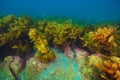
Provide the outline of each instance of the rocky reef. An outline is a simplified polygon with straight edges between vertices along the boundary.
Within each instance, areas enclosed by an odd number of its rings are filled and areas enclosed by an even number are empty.
[[[84,25],[79,23],[77,24],[73,23],[72,20],[64,20],[58,19],[54,20],[40,19],[34,19],[28,16],[20,16],[18,17],[13,15],[10,15],[6,16],[0,17],[0,80],[119,80],[120,78],[120,53],[119,55],[120,49],[120,32],[119,28],[120,24],[116,23],[112,24],[111,23],[91,24],[93,25],[84,24]]]

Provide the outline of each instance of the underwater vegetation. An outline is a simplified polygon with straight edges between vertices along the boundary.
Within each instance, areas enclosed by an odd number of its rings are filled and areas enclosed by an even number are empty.
[[[36,57],[42,62],[47,63],[53,61],[55,58],[55,53],[49,48],[47,39],[45,39],[43,34],[37,31],[37,29],[30,29],[29,33],[28,34],[30,38],[34,43],[34,47],[36,48],[38,52],[37,51]]]
[[[120,62],[120,58],[114,56],[110,57],[105,56],[101,58],[97,56],[92,55],[92,56],[89,57],[90,63],[94,65],[99,71],[100,74],[97,75],[100,75],[102,79],[107,80],[119,80],[120,78],[120,69],[119,71],[120,67],[120,63],[118,62]],[[94,60],[94,64],[93,62]]]
[[[30,19],[30,18],[26,16],[22,16],[18,18],[12,15],[9,15],[0,19],[0,43],[1,55],[1,57],[3,52],[6,56],[9,52],[10,56],[12,54],[14,55],[15,54],[23,56],[21,55],[25,54],[26,54],[26,55],[30,53],[32,49],[32,46],[29,44],[32,44],[28,41],[29,39],[29,38],[27,34],[29,30],[29,29],[32,25],[32,19]]]
[[[109,23],[105,24],[94,24],[90,25],[76,24],[71,21],[73,20],[52,20],[42,19],[36,20],[28,16],[20,16],[18,17],[13,15],[9,15],[4,17],[0,17],[0,69],[0,74],[4,74],[0,76],[1,77],[6,78],[10,76],[8,75],[4,76],[7,72],[11,74],[11,79],[15,80],[21,77],[21,75],[27,74],[24,76],[22,76],[22,80],[24,80],[23,78],[28,76],[30,78],[26,78],[26,80],[28,80],[35,77],[36,78],[32,80],[37,80],[41,79],[44,80],[49,78],[49,79],[53,80],[53,78],[58,79],[57,77],[62,80],[65,78],[65,73],[68,77],[68,72],[64,69],[71,71],[70,77],[66,78],[66,80],[74,80],[72,79],[79,80],[79,79],[90,80],[96,79],[103,80],[119,80],[120,78],[120,60],[120,52],[120,31],[119,27],[120,25],[115,23],[113,24]],[[57,65],[61,66],[61,68],[57,69]],[[53,77],[49,77],[54,74],[57,74]],[[5,68],[5,71],[1,70]],[[48,75],[46,71],[48,71],[49,75]],[[49,72],[51,70],[54,72]],[[46,73],[47,77],[44,75]],[[77,71],[77,75],[76,77],[76,73]]]
[[[102,29],[100,26],[97,30],[98,31],[91,31],[88,33],[87,33],[81,38],[84,43],[84,45],[82,46],[88,47],[91,51],[95,52],[99,52],[98,51],[102,53],[110,55],[119,56],[119,52],[118,48],[119,50],[118,45],[120,43],[115,42],[120,39],[119,38],[118,36],[120,35],[117,33],[117,28],[114,26],[110,26],[104,27],[104,25]]]

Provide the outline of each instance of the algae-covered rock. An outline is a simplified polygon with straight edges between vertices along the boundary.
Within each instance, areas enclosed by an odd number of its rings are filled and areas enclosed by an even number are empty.
[[[7,56],[7,58],[6,56],[4,60],[1,64],[0,62],[0,79],[5,80],[16,80],[20,79],[19,73],[20,75],[20,73],[23,69],[23,62],[21,58],[17,56]]]
[[[7,63],[5,64],[11,67],[9,68],[12,68],[12,71],[13,69],[15,74],[19,74],[23,69],[24,67],[24,63],[22,59],[20,57],[16,56],[8,56],[4,59],[4,63]]]
[[[76,64],[77,62],[79,72],[81,72],[81,75],[84,76],[84,80],[92,80],[94,69],[91,65],[88,64],[88,59],[89,53],[86,51],[81,49],[75,48],[74,50],[76,54]]]
[[[37,80],[38,76],[39,78],[39,74],[40,74],[47,68],[48,64],[42,63],[37,59],[33,57],[34,58],[30,58],[26,63],[26,68],[25,69],[21,74],[21,79],[24,80]]]
[[[4,63],[0,63],[0,79],[5,80],[15,80],[15,78],[11,72],[9,66]]]
[[[68,57],[60,53],[61,54],[57,54],[58,59],[53,63],[42,73],[41,73],[37,79],[38,80],[83,80],[83,78],[81,74],[78,69],[78,67],[75,61],[76,60],[72,60]]]

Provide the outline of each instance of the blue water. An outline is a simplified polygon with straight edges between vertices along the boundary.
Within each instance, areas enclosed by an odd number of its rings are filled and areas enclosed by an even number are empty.
[[[18,16],[23,15],[28,15],[34,17],[39,17],[56,16],[63,16],[72,18],[85,19],[92,21],[92,20],[96,21],[111,20],[119,20],[120,18],[120,0],[0,0],[0,14],[4,15],[13,14]]]

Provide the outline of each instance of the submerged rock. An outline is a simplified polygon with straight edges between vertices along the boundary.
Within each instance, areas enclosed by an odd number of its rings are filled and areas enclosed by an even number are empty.
[[[48,64],[42,63],[38,60],[35,58],[34,57],[29,59],[26,63],[26,67],[24,71],[21,74],[21,79],[24,80],[85,80],[85,79],[82,75],[79,69],[78,64],[77,64],[75,59],[72,59],[67,56],[66,57],[63,53],[59,52],[56,51],[56,60],[52,63]]]
[[[11,72],[9,66],[4,63],[0,63],[0,79],[3,80],[15,80],[15,78]]]
[[[14,70],[15,74],[19,74],[24,68],[25,65],[24,64],[23,60],[18,56],[7,56],[4,60],[4,61],[8,66]]]
[[[94,71],[95,71],[93,66],[90,65],[88,60],[88,56],[87,56],[83,54],[88,54],[85,52],[80,50],[78,51],[77,49],[76,54],[76,58],[71,59],[70,57],[64,55],[64,53],[59,52],[56,50],[53,51],[56,53],[56,60],[53,62],[48,64],[44,63],[42,63],[37,59],[34,57],[33,57],[26,61],[26,65],[23,66],[25,67],[24,71],[20,72],[17,71],[21,70],[22,65],[23,65],[20,58],[16,56],[10,56],[6,57],[3,63],[0,64],[3,64],[4,62],[4,65],[0,65],[0,78],[4,78],[2,79],[5,80],[9,78],[11,80],[18,80],[16,79],[25,80],[90,80],[97,79],[96,75],[95,77],[94,75]]]
[[[40,74],[46,69],[49,64],[42,63],[37,59],[33,57],[34,58],[30,58],[26,63],[26,68],[25,69],[21,74],[21,79],[24,80],[37,80],[38,76],[39,78],[39,74]]]
[[[77,62],[76,64],[75,60],[72,60],[68,57],[63,54],[57,54],[59,57],[56,61],[49,66],[43,73],[41,73],[37,79],[38,80],[83,80],[83,78],[80,72],[79,73]]]
[[[0,78],[3,80],[19,80],[20,79],[19,75],[21,71],[23,66],[23,62],[21,58],[17,56],[7,56],[7,58],[6,56],[4,60],[1,64],[0,62]]]

